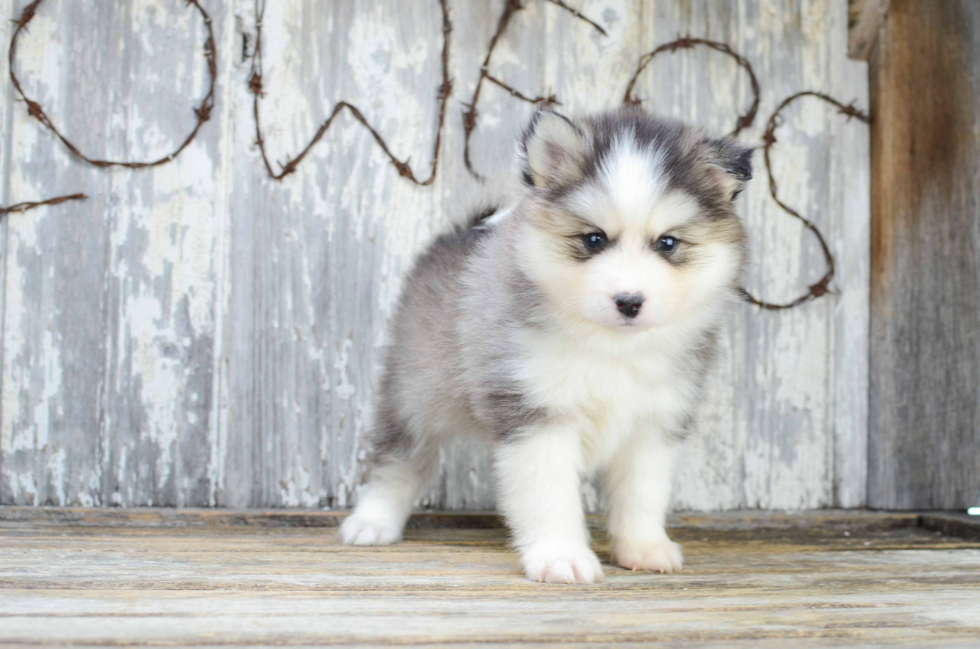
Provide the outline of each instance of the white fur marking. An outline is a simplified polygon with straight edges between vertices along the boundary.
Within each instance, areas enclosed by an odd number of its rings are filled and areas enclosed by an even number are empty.
[[[396,463],[375,468],[371,480],[353,513],[342,523],[340,531],[343,542],[349,545],[387,545],[401,541],[403,527],[411,512],[412,505],[425,481],[416,467],[408,463]]]
[[[513,210],[513,205],[499,210],[487,218],[483,220],[479,227],[482,229],[487,229],[499,226],[507,217],[509,217]]]
[[[617,139],[603,165],[601,171],[602,182],[613,202],[619,217],[622,221],[645,226],[651,210],[666,190],[662,155],[636,149],[632,134],[622,134]]]
[[[526,576],[531,580],[555,583],[590,583],[604,579],[598,559],[589,547],[589,536],[580,499],[581,457],[578,437],[575,431],[565,426],[554,424],[528,433],[520,438],[498,446],[495,452],[499,507],[506,517],[513,533],[513,541],[520,554]]]
[[[663,443],[658,430],[641,430],[637,439],[623,447],[606,472],[605,481],[609,504],[608,528],[612,543],[612,558],[622,567],[633,570],[637,569],[659,572],[673,572],[683,567],[680,547],[668,539],[665,528],[665,520],[669,499],[675,450],[672,445]]]

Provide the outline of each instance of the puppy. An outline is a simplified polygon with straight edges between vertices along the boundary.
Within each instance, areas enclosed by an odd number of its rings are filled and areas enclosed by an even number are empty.
[[[368,484],[354,512],[342,523],[343,542],[359,546],[398,542],[414,502],[436,467],[439,445],[453,436],[476,432],[491,443],[499,503],[527,578],[540,582],[589,583],[604,579],[601,564],[592,550],[580,497],[581,479],[599,473],[606,493],[613,562],[627,569],[669,572],[682,568],[682,552],[664,531],[673,466],[679,443],[689,432],[721,325],[736,299],[746,260],[746,235],[732,203],[751,174],[751,150],[729,139],[713,139],[690,127],[630,107],[573,120],[539,108],[519,140],[518,160],[524,187],[506,208],[484,211],[476,219],[437,238],[420,257],[408,277],[395,315],[377,404]]]

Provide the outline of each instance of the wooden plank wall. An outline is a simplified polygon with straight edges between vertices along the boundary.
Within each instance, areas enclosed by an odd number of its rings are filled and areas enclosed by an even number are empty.
[[[876,121],[871,132],[874,174],[871,377],[871,420],[870,505],[883,508],[960,509],[980,504],[980,204],[980,5],[969,0],[921,3],[910,0],[892,0],[886,23],[871,58],[871,83]]]
[[[254,0],[202,0],[213,19],[218,57],[217,107],[197,139],[175,162],[152,170],[100,170],[73,160],[2,84],[2,203],[84,190],[89,201],[10,216],[2,224],[2,400],[0,404],[0,503],[34,505],[348,507],[355,501],[384,326],[412,257],[478,188],[463,166],[462,102],[468,100],[504,3],[452,0],[451,96],[437,181],[421,189],[399,177],[365,130],[344,114],[293,175],[278,183],[267,178],[255,145],[247,55],[255,43]],[[834,294],[787,312],[763,312],[744,304],[734,311],[709,400],[678,475],[675,508],[692,509],[852,507],[866,504],[869,195],[868,130],[819,102],[803,99],[788,110],[773,155],[783,197],[819,224],[839,260]],[[527,94],[555,93],[569,112],[616,106],[641,53],[684,34],[724,41],[752,61],[762,86],[761,115],[741,139],[758,145],[769,113],[792,92],[811,88],[867,106],[867,66],[847,60],[847,3],[821,0],[575,0],[571,3],[607,29],[607,37],[545,0],[527,0],[493,56],[491,71]],[[90,155],[142,159],[169,150],[190,128],[207,80],[202,19],[178,0],[126,0],[117,4],[46,0],[20,43],[16,70],[53,119]],[[338,99],[354,102],[420,176],[427,176],[440,81],[441,15],[437,1],[282,0],[268,3],[264,24],[266,141],[273,161],[300,151]],[[642,77],[636,93],[648,107],[727,133],[752,98],[747,78],[727,56],[702,49],[658,57]],[[771,203],[760,153],[757,179],[740,201],[753,244],[749,288],[771,300],[790,300],[823,273],[823,259],[813,238]],[[472,156],[476,169],[497,175],[510,169],[514,137],[532,109],[493,85],[484,87]],[[438,479],[422,504],[451,509],[482,509],[494,505],[486,451],[462,447],[446,449]],[[25,0],[0,0],[0,16],[18,17]],[[588,486],[585,500],[594,509],[601,497]],[[5,19],[1,28],[8,42],[14,26]]]

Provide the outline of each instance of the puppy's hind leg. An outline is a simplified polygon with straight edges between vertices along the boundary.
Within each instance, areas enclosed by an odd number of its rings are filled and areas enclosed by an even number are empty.
[[[345,519],[340,529],[343,542],[349,545],[386,545],[401,541],[403,528],[411,512],[413,504],[422,489],[428,482],[435,466],[439,448],[432,442],[417,443],[403,424],[384,417],[375,433],[375,446],[371,457],[368,483],[353,513]]]

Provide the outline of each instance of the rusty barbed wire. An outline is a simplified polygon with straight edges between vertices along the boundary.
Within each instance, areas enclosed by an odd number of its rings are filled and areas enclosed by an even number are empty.
[[[464,142],[464,163],[470,174],[481,181],[485,178],[473,168],[470,156],[470,145],[472,133],[476,127],[479,114],[477,108],[484,80],[488,81],[507,91],[511,96],[528,103],[560,104],[554,94],[546,96],[530,97],[520,92],[502,80],[490,74],[489,65],[494,51],[502,35],[516,12],[525,8],[521,0],[505,0],[504,8],[498,21],[497,28],[491,38],[487,51],[480,68],[480,74],[469,103],[463,103],[466,108],[463,114]],[[570,13],[575,17],[587,23],[603,35],[607,35],[606,31],[594,21],[586,17],[560,0],[547,0],[553,4]]]
[[[345,109],[372,134],[375,141],[395,167],[400,175],[417,185],[426,186],[434,182],[437,172],[447,103],[452,91],[452,82],[449,76],[450,37],[452,28],[446,0],[439,0],[443,21],[442,82],[438,88],[439,110],[429,178],[422,180],[417,179],[409,165],[410,159],[400,160],[391,152],[385,140],[357,107],[343,100],[336,103],[330,115],[303,150],[284,164],[280,163],[281,169],[278,173],[274,171],[266,150],[260,116],[260,101],[264,93],[263,81],[264,77],[262,53],[262,25],[266,4],[265,0],[255,0],[256,34],[248,87],[254,96],[253,107],[257,145],[269,176],[278,182],[293,172],[309,152],[324,136],[339,113]]]
[[[764,301],[742,288],[741,293],[744,300],[767,310],[781,310],[793,308],[807,302],[821,297],[830,291],[830,285],[835,273],[835,261],[827,242],[817,226],[779,198],[777,181],[771,163],[771,148],[776,143],[775,130],[782,122],[781,112],[795,101],[803,97],[815,97],[838,108],[839,113],[846,115],[849,121],[853,116],[866,124],[871,122],[870,116],[854,107],[853,103],[846,105],[826,94],[814,91],[801,91],[790,96],[783,100],[769,118],[763,138],[764,159],[768,177],[770,195],[779,207],[788,214],[800,220],[803,224],[817,239],[825,259],[827,270],[817,282],[809,286],[807,292],[787,303],[775,303]]]
[[[12,37],[8,53],[10,79],[15,89],[27,106],[28,114],[36,119],[59,138],[73,156],[99,168],[118,167],[137,169],[160,166],[169,163],[188,147],[195,138],[205,122],[209,121],[215,98],[215,86],[217,74],[216,50],[211,18],[197,0],[183,0],[189,6],[194,6],[203,18],[208,35],[204,48],[209,75],[208,91],[200,105],[193,109],[196,116],[196,123],[192,131],[173,152],[159,159],[151,161],[118,161],[94,159],[86,155],[58,129],[39,103],[30,98],[23,89],[15,71],[16,46],[20,35],[35,16],[37,10],[44,0],[35,0],[24,8],[19,19],[13,21],[17,26]]]
[[[16,212],[25,212],[39,207],[57,205],[69,201],[87,200],[86,194],[78,193],[70,195],[60,196],[36,202],[22,202],[6,207],[0,206],[0,220],[8,214]]]
[[[417,178],[409,165],[410,159],[400,160],[390,150],[385,140],[355,105],[343,100],[336,103],[330,115],[303,150],[281,166],[278,174],[273,168],[266,150],[260,116],[260,101],[263,96],[262,24],[267,0],[255,0],[256,34],[248,85],[254,96],[253,111],[257,143],[267,172],[272,179],[279,180],[294,172],[309,152],[323,137],[341,111],[347,109],[370,133],[401,176],[419,186],[431,185],[437,175],[446,111],[453,84],[449,76],[450,39],[452,27],[446,0],[438,0],[443,19],[442,82],[438,88],[438,117],[429,176],[424,181]],[[208,35],[205,45],[210,80],[207,94],[201,104],[194,109],[197,119],[194,129],[174,152],[158,160],[145,162],[124,162],[93,159],[85,155],[59,131],[38,103],[27,96],[14,70],[17,39],[34,17],[43,0],[34,0],[24,8],[16,25],[8,53],[11,81],[28,108],[28,113],[56,135],[73,155],[97,167],[119,166],[134,169],[163,165],[173,160],[192,142],[205,122],[209,120],[214,105],[217,70],[216,52],[211,19],[198,0],[184,0],[188,6],[195,7],[204,20]],[[816,237],[827,264],[827,271],[807,292],[787,303],[775,303],[762,300],[742,288],[741,295],[746,301],[768,310],[782,310],[796,307],[827,294],[835,271],[834,258],[825,239],[817,226],[779,198],[778,185],[771,163],[771,150],[776,141],[775,131],[782,122],[782,111],[799,98],[812,96],[837,107],[840,113],[870,124],[870,117],[850,104],[846,105],[824,93],[808,90],[796,93],[783,100],[770,117],[763,138],[763,149],[771,197],[782,210],[799,221]],[[488,71],[492,55],[515,14],[525,8],[521,0],[504,0],[504,7],[482,63],[473,94],[463,113],[464,143],[464,163],[470,173],[482,181],[482,176],[474,170],[470,157],[471,136],[476,127],[479,114],[477,108],[484,80],[505,90],[513,97],[524,102],[560,104],[555,95],[530,97]],[[749,76],[753,99],[747,110],[739,115],[730,136],[735,137],[755,122],[760,102],[761,88],[750,62],[724,43],[686,36],[664,44],[641,56],[624,94],[623,104],[641,104],[634,93],[639,77],[657,55],[702,45],[731,57]],[[86,198],[84,194],[73,194],[35,203],[21,203],[0,209],[0,215]],[[601,26],[561,0],[546,0],[586,23],[603,35],[608,35]]]
[[[640,75],[656,56],[664,52],[673,53],[680,49],[692,49],[698,45],[707,47],[733,58],[739,66],[748,74],[753,94],[753,100],[748,109],[737,117],[735,128],[729,133],[729,137],[737,137],[742,130],[752,125],[757,114],[760,102],[760,86],[751,64],[743,57],[731,49],[727,44],[715,41],[686,36],[661,45],[640,57],[636,70],[630,79],[623,100],[624,104],[640,105],[642,101],[633,95],[633,91]]]

